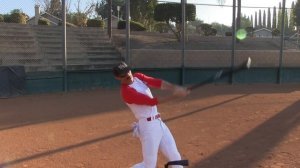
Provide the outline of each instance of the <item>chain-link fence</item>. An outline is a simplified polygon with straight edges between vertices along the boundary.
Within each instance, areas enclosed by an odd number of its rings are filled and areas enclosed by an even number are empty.
[[[208,4],[191,1],[187,1],[187,4],[191,4],[195,6],[196,10],[196,20],[187,20],[185,27],[185,45],[176,36],[176,32],[178,35],[178,24],[172,23],[166,26],[166,23],[158,22],[154,24],[146,31],[131,31],[130,37],[130,57],[134,66],[141,67],[180,66],[182,61],[181,57],[183,52],[180,50],[185,50],[186,67],[203,67],[230,66],[231,54],[232,49],[236,50],[235,60],[239,60],[240,57],[254,57],[257,66],[278,66],[279,58],[278,52],[282,48],[287,57],[282,58],[285,66],[296,66],[300,65],[300,59],[292,55],[299,50],[299,35],[295,28],[294,15],[292,11],[293,7],[291,3],[286,4],[284,12],[281,0],[269,6],[260,6],[260,4],[255,4],[258,6],[248,6],[246,1],[241,3],[241,13],[240,22],[236,19],[236,28],[235,33],[237,38],[233,41],[232,36],[233,32],[232,28],[233,4],[229,2],[222,4],[215,2],[211,2]],[[63,49],[63,28],[60,26],[55,26],[55,19],[52,26],[41,26],[10,24],[1,23],[1,65],[24,65],[28,71],[49,71],[62,70],[64,58]],[[126,30],[119,30],[114,26],[113,39],[115,46],[112,45],[107,35],[107,30],[96,28],[67,27],[67,62],[68,70],[85,69],[99,69],[111,66],[114,59],[120,60],[118,57],[110,56],[115,54],[114,48],[123,49],[123,56],[126,55],[125,49],[126,45]],[[138,61],[140,55],[152,57],[144,63]],[[181,1],[159,1],[159,3],[181,3]],[[281,43],[282,28],[284,28],[283,43]],[[159,24],[168,27],[158,29]],[[161,61],[162,55],[168,64]],[[57,25],[61,19],[57,18]],[[113,20],[115,26],[117,21],[119,20]],[[223,22],[217,22],[222,18]],[[240,12],[237,7],[236,13]],[[147,62],[152,60],[153,64]],[[205,16],[213,14],[215,16]],[[174,55],[179,56],[175,58]]]
[[[112,14],[119,14],[111,16],[111,23],[106,17],[102,17],[105,24],[104,28],[96,27],[87,27],[87,25],[76,26],[74,20],[67,18],[66,41],[64,41],[64,29],[62,25],[63,19],[43,11],[37,6],[31,6],[35,13],[26,18],[25,24],[10,23],[13,21],[8,19],[8,14],[2,14],[0,20],[0,60],[1,66],[9,66],[20,65],[25,67],[26,72],[30,73],[43,72],[55,72],[111,69],[112,66],[125,59],[133,68],[151,69],[156,68],[202,69],[229,68],[233,67],[249,57],[253,58],[253,68],[276,68],[280,70],[284,68],[300,68],[299,47],[299,33],[297,33],[295,18],[295,2],[288,0],[255,3],[254,1],[232,1],[219,1],[167,0],[165,1],[158,1],[152,4],[138,4],[134,1],[125,1],[121,4],[115,4],[112,0]],[[126,23],[130,21],[130,31],[126,29]],[[181,25],[184,13],[186,24]],[[66,45],[66,54],[63,53]],[[66,15],[70,17],[75,15]]]
[[[188,0],[184,11],[181,5],[186,1],[175,0],[159,1],[156,7],[170,10],[154,10],[154,18],[155,22],[151,25],[145,26],[148,31],[130,31],[130,54],[127,61],[135,68],[172,68],[177,67],[202,69],[232,67],[236,66],[249,57],[251,57],[253,61],[252,67],[257,68],[268,68],[279,69],[293,67],[300,67],[299,50],[299,42],[295,19],[295,2],[278,0],[266,3],[265,2],[243,1],[240,7],[238,1],[227,1],[223,4],[219,4],[218,1],[204,1],[207,3],[202,3],[199,1]],[[114,35],[117,42],[122,43],[126,43],[126,31],[116,31]],[[183,30],[181,20],[182,15],[177,15],[178,12],[185,12],[186,19],[184,41],[182,36]],[[142,23],[145,23],[135,15],[135,5],[130,4],[131,10],[131,19],[138,20]],[[196,10],[195,17],[191,17],[193,11],[191,5]],[[131,27],[131,29],[136,29],[136,27]],[[235,4],[236,9],[232,8]],[[179,7],[174,6],[176,3]],[[123,37],[122,41],[119,37]]]

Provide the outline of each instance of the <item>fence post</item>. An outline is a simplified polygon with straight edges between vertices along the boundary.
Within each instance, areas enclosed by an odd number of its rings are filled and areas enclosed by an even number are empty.
[[[110,41],[112,37],[112,0],[107,0],[108,8],[108,16],[107,20],[108,18],[107,22],[108,26],[107,24],[108,31],[108,34]]]
[[[232,70],[231,72],[232,72],[234,68],[235,51],[236,35],[236,16],[235,18],[236,14],[236,0],[233,0],[233,9],[232,24],[232,43],[231,58],[231,70]],[[230,75],[230,82],[232,85],[233,81],[233,74],[231,73]]]
[[[284,27],[285,19],[284,21],[285,15],[285,2],[287,1],[283,0],[282,3],[283,4],[282,11],[282,21],[280,27],[281,25],[281,33],[280,48],[279,66],[278,69],[277,80],[278,84],[281,84],[282,82],[282,68],[283,52],[284,39],[285,29],[285,25]]]
[[[67,63],[67,52],[66,35],[66,5],[65,1],[67,0],[62,0],[62,18],[63,22],[62,25],[63,37],[62,41],[63,40],[62,46],[63,50],[63,79],[64,77],[63,83],[64,81],[63,88],[63,89],[66,93],[68,90],[68,84]]]
[[[131,66],[130,55],[130,0],[126,0],[126,4],[125,2],[126,8],[126,51],[125,62],[130,66]]]
[[[184,85],[185,83],[185,32],[186,34],[185,30],[186,16],[186,0],[181,0],[182,12],[182,21],[181,28],[182,26],[181,37],[182,54],[181,59],[181,85]]]

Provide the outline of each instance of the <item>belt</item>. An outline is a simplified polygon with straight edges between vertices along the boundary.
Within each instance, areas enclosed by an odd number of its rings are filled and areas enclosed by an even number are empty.
[[[160,118],[160,114],[157,114],[154,116],[146,118],[148,122],[149,121],[155,120],[159,118]]]

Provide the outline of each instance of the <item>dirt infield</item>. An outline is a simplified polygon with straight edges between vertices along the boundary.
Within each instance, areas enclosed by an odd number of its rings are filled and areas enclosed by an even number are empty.
[[[271,84],[258,84],[254,85],[211,85],[200,88],[184,99],[174,101],[158,106],[163,119],[172,131],[183,158],[189,160],[192,168],[300,168],[300,86],[292,84],[275,85]],[[131,136],[130,126],[134,119],[132,114],[119,98],[119,89],[96,89],[98,90],[80,92],[31,95],[7,99],[0,99],[0,168],[127,168],[141,160],[140,142]],[[160,153],[157,167],[162,168],[165,160]],[[163,92],[155,91],[155,95],[163,95]]]

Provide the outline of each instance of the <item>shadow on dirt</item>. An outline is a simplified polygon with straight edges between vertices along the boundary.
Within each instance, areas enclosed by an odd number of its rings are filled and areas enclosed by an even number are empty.
[[[201,167],[206,168],[215,168],[224,167],[222,168],[237,167],[249,168],[252,166],[267,154],[267,152],[276,146],[289,131],[299,124],[300,118],[300,113],[298,113],[300,108],[300,100],[284,110],[257,127],[257,128],[250,132],[240,139],[235,142],[231,145],[225,148],[209,157],[204,160],[200,161],[191,167],[196,168]],[[96,143],[106,140],[119,137],[131,133],[131,129],[115,133],[106,136],[93,139],[79,143],[48,151],[36,154],[26,157],[6,162],[0,164],[0,167],[11,166],[30,160],[34,160],[35,159],[52,155],[69,150]],[[196,110],[188,112],[186,112],[182,115],[172,117],[164,120],[168,122],[179,119],[219,106],[229,103],[248,96],[248,94],[244,94],[210,106]]]
[[[300,121],[300,115],[299,111],[300,107],[300,101],[298,101],[293,104],[260,125],[237,141],[225,148],[219,151],[205,159],[200,161],[191,167],[196,168],[221,168],[250,168],[255,167],[254,165],[270,152],[292,129],[299,125]]]
[[[126,105],[122,101],[120,97],[120,93],[118,89],[111,89],[107,90],[101,89],[102,90],[89,91],[71,92],[66,94],[64,93],[42,94],[38,95],[32,95],[0,100],[0,131],[25,126],[61,120],[104,113],[113,112],[118,110],[127,109]]]
[[[93,139],[79,143],[71,145],[56,149],[36,154],[26,157],[10,161],[2,163],[0,163],[0,168],[9,167],[23,162],[40,158],[45,157],[51,155],[57,154],[58,153],[63,152],[77,148],[84,146],[89,145],[96,143],[98,143],[105,140],[114,138],[125,135],[126,134],[131,133],[131,130],[128,130],[124,131],[116,133],[103,137],[101,137]]]
[[[67,146],[61,148],[48,151],[36,154],[26,157],[2,163],[0,163],[0,167],[10,166],[21,163],[26,161],[44,157],[62,152],[84,146],[89,145],[100,142],[106,140],[119,137],[131,133],[131,130],[126,130],[124,131],[118,132],[113,134],[102,137],[97,138],[86,141],[80,143]],[[165,122],[169,122],[173,120],[179,119],[185,117],[186,117],[195,113],[200,113],[198,112],[204,111],[211,108],[218,106],[234,101],[243,97],[247,96],[248,95],[244,95],[234,98],[230,99],[220,103],[209,106],[204,108],[189,112],[186,112],[185,114],[178,116],[173,117],[165,120]]]

